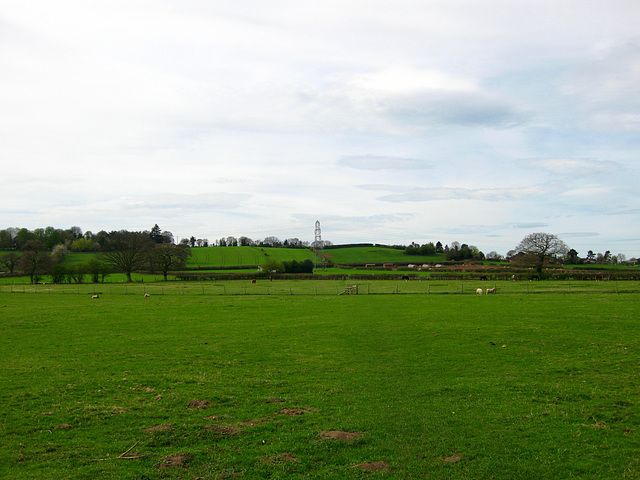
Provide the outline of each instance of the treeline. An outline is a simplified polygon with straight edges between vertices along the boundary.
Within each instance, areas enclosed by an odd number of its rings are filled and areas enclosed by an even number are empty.
[[[282,273],[293,274],[313,274],[314,264],[312,260],[308,259],[299,262],[295,260],[289,261],[281,261],[273,259],[269,259],[260,267],[262,272],[265,274],[278,274]]]
[[[480,261],[485,259],[485,255],[476,247],[472,245],[462,244],[456,241],[452,242],[450,247],[448,244],[443,247],[442,243],[439,241],[435,244],[431,242],[421,245],[414,242],[403,250],[406,255],[412,255],[429,256],[439,254],[445,254],[445,261],[454,261],[473,260]]]
[[[0,250],[22,250],[29,241],[33,240],[38,241],[44,245],[49,252],[57,248],[59,253],[65,254],[69,251],[76,252],[99,252],[106,248],[112,236],[118,233],[118,231],[109,232],[102,230],[96,233],[89,231],[83,232],[79,226],[73,226],[67,229],[60,229],[49,226],[49,227],[30,230],[26,228],[8,228],[0,230]],[[156,244],[174,243],[174,238],[172,232],[164,231],[156,224],[151,230],[139,232],[149,237]]]
[[[52,249],[42,240],[33,236],[20,246],[21,254],[11,251],[0,256],[0,267],[4,267],[9,274],[19,271],[30,277],[31,283],[38,283],[44,275],[50,275],[54,283],[71,282],[82,283],[88,274],[94,282],[102,281],[112,273],[125,273],[128,282],[132,281],[131,273],[139,271],[162,273],[166,281],[169,271],[184,267],[190,252],[188,245],[176,245],[170,241],[174,237],[168,232],[163,232],[156,224],[151,231],[133,232],[124,230],[111,232],[104,237],[104,242],[100,244],[100,252],[86,263],[68,266],[61,263],[68,250],[65,244],[55,244]],[[14,245],[21,245],[20,241],[14,241]]]
[[[26,228],[13,228],[0,229],[0,250],[21,250],[28,240],[37,240],[42,242],[50,252],[59,245],[72,252],[101,252],[107,244],[111,235],[118,231],[108,232],[104,230],[94,233],[90,231],[83,232],[79,226],[73,226],[67,229],[60,229],[49,226],[49,227],[30,230]],[[313,243],[293,237],[282,240],[275,236],[268,236],[263,239],[255,239],[245,236],[236,237],[232,236],[222,237],[212,242],[205,238],[197,238],[193,236],[176,240],[170,231],[164,231],[156,224],[151,230],[140,232],[148,235],[156,243],[176,243],[194,248],[199,247],[228,247],[244,246],[267,247],[300,248],[307,248],[314,247]],[[322,241],[322,247],[331,247],[332,243],[328,241]]]

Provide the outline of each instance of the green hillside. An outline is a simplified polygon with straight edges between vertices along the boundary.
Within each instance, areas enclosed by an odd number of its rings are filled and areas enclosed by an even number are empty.
[[[262,265],[267,259],[275,259],[281,261],[301,261],[314,258],[313,252],[309,249],[276,248],[262,247],[199,247],[191,249],[191,255],[188,259],[186,268],[212,268]],[[404,254],[403,250],[386,247],[371,247],[355,247],[333,248],[324,250],[327,261],[334,264],[373,263],[379,265],[383,263],[413,263],[417,264],[430,263],[436,263],[444,261],[444,255],[422,256],[409,256]],[[63,264],[72,265],[86,263],[97,254],[93,253],[70,253],[64,257]]]
[[[441,262],[445,260],[444,254],[438,254],[431,256],[415,256],[405,255],[403,250],[386,247],[374,246],[368,247],[351,247],[326,249],[324,252],[328,260],[335,264],[364,263],[373,263],[377,264],[386,263],[413,263],[417,264]]]
[[[313,258],[313,254],[310,250],[304,249],[278,248],[244,247],[200,247],[191,249],[192,254],[187,263],[187,268],[222,267],[234,267],[246,265],[262,265],[267,259],[275,259],[281,261],[290,261],[295,260],[300,261]]]

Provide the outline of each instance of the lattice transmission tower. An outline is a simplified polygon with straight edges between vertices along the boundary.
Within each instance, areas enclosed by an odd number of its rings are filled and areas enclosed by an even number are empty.
[[[314,259],[315,267],[325,267],[325,258],[323,250],[324,244],[321,237],[321,231],[320,222],[317,220],[315,223],[315,238],[313,244]]]

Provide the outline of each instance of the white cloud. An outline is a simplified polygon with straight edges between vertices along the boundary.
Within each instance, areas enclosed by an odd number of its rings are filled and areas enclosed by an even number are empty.
[[[4,184],[0,194],[0,226],[79,225],[86,229],[115,228],[144,229],[158,223],[178,236],[275,235],[310,239],[316,218],[340,241],[406,242],[436,235],[444,241],[451,231],[475,237],[457,239],[491,251],[514,247],[522,230],[542,226],[551,231],[600,233],[587,241],[628,243],[629,255],[640,248],[637,217],[637,166],[640,84],[640,51],[637,30],[640,6],[636,0],[596,1],[428,2],[334,2],[284,1],[243,5],[232,2],[164,2],[111,0],[6,2],[0,15],[0,137]]]
[[[445,188],[415,188],[409,191],[402,193],[395,193],[381,197],[381,200],[392,202],[419,202],[443,200],[469,200],[494,201],[519,200],[538,197],[549,192],[548,188],[541,185],[522,188],[481,188],[475,189],[443,187]]]
[[[398,157],[391,157],[375,155],[362,155],[360,156],[345,156],[340,159],[340,164],[351,168],[365,170],[415,170],[433,168],[433,163],[417,159],[404,158]]]
[[[558,175],[578,177],[591,176],[599,176],[613,174],[617,173],[621,168],[619,164],[615,162],[576,158],[551,158],[549,159],[523,159],[518,161],[519,165],[525,168],[544,171],[551,174]]]

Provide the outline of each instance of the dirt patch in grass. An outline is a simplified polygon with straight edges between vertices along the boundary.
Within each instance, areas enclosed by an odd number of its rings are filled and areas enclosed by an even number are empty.
[[[172,425],[168,424],[161,424],[159,425],[154,425],[145,429],[144,431],[150,433],[158,432],[163,431],[172,431],[173,429]]]
[[[320,436],[324,439],[333,439],[348,442],[350,442],[362,437],[364,434],[360,432],[331,431],[322,431]]]
[[[443,458],[443,461],[449,463],[456,463],[462,460],[462,457],[458,456],[451,456]]]
[[[377,462],[367,462],[359,464],[354,466],[354,468],[359,468],[365,471],[390,471],[391,469],[389,463],[385,461],[379,461]]]
[[[243,433],[242,429],[238,427],[230,425],[216,424],[207,425],[203,428],[214,433],[218,435],[228,436],[235,435]]]
[[[194,458],[193,454],[184,453],[180,452],[175,454],[164,457],[158,465],[158,468],[185,467]]]
[[[597,422],[593,424],[583,424],[583,426],[597,428],[608,428],[608,426],[603,422]]]
[[[287,408],[283,407],[280,411],[275,414],[279,415],[296,416],[302,415],[311,411],[311,409],[303,408]]]
[[[200,400],[194,399],[189,402],[187,406],[190,408],[193,408],[203,410],[207,408],[211,403],[210,401],[206,400]]]
[[[73,427],[72,425],[68,424],[62,424],[55,427],[53,428],[56,429],[72,429]]]
[[[266,403],[280,403],[278,404],[286,403],[286,401],[282,399],[271,397],[266,399]]]

